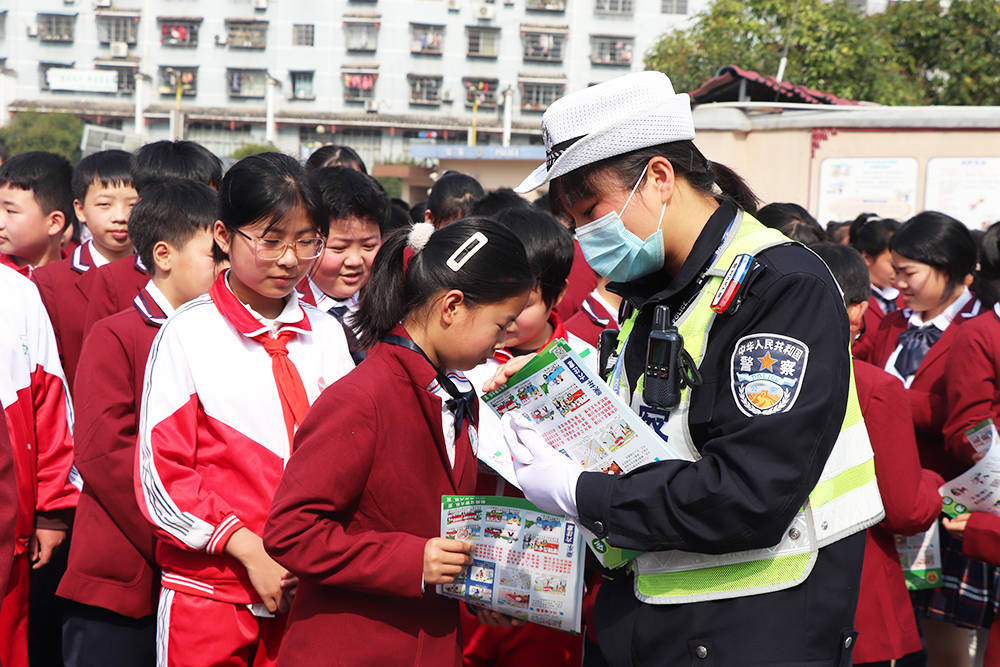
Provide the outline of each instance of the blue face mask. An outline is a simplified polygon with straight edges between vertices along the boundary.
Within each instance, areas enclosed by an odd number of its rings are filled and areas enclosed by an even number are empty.
[[[661,211],[657,230],[643,241],[626,228],[621,217],[645,174],[645,170],[633,188],[620,213],[612,211],[598,219],[579,228],[575,234],[586,260],[594,271],[614,282],[628,282],[661,269],[664,264],[664,246],[661,226],[666,204]]]

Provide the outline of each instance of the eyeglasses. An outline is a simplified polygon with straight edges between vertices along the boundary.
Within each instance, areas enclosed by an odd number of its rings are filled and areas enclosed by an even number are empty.
[[[275,261],[279,259],[290,249],[294,252],[297,258],[301,260],[308,260],[317,258],[322,254],[326,242],[324,238],[320,237],[301,239],[291,242],[286,242],[278,239],[256,238],[250,236],[239,229],[232,230],[247,239],[251,244],[258,259],[266,261]]]

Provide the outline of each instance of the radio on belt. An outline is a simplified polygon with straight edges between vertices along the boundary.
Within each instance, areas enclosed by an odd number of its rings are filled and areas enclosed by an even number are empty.
[[[644,375],[643,400],[648,405],[659,408],[670,409],[676,407],[680,401],[681,381],[681,357],[683,350],[683,340],[677,329],[671,325],[669,308],[663,304],[655,307],[652,329],[649,334]]]

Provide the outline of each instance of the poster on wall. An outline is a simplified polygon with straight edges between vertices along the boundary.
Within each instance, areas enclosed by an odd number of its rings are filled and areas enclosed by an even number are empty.
[[[943,212],[960,220],[971,229],[984,229],[994,222],[1000,221],[1000,157],[936,157],[927,162],[924,209]]]
[[[859,214],[869,212],[880,216],[904,220],[916,212],[918,172],[918,163],[915,158],[903,157],[865,157],[861,158],[825,158],[820,167],[818,211],[817,219],[824,226],[831,221],[852,221]]]

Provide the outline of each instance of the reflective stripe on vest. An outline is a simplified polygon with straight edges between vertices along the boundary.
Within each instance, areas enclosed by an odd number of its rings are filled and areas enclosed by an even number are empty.
[[[718,555],[671,551],[642,554],[633,562],[636,598],[651,604],[675,604],[754,595],[790,588],[804,581],[812,570],[820,548],[877,523],[884,515],[875,477],[872,451],[858,402],[852,364],[846,412],[837,441],[808,500],[774,547]],[[675,323],[684,339],[684,346],[699,367],[704,357],[709,332],[716,315],[709,307],[726,271],[739,253],[756,255],[763,250],[791,242],[775,230],[765,227],[747,214],[739,212],[736,232],[707,273],[710,277],[685,313]],[[681,391],[681,402],[661,429],[676,447],[680,439],[685,445],[693,462],[701,457],[690,435],[687,416],[690,405],[690,391],[686,388]],[[642,375],[637,381],[635,394],[629,398],[629,386],[623,370],[617,377],[612,377],[612,386],[638,410],[642,392]],[[624,360],[624,349],[635,323],[638,311],[623,324],[619,339],[619,357]]]

